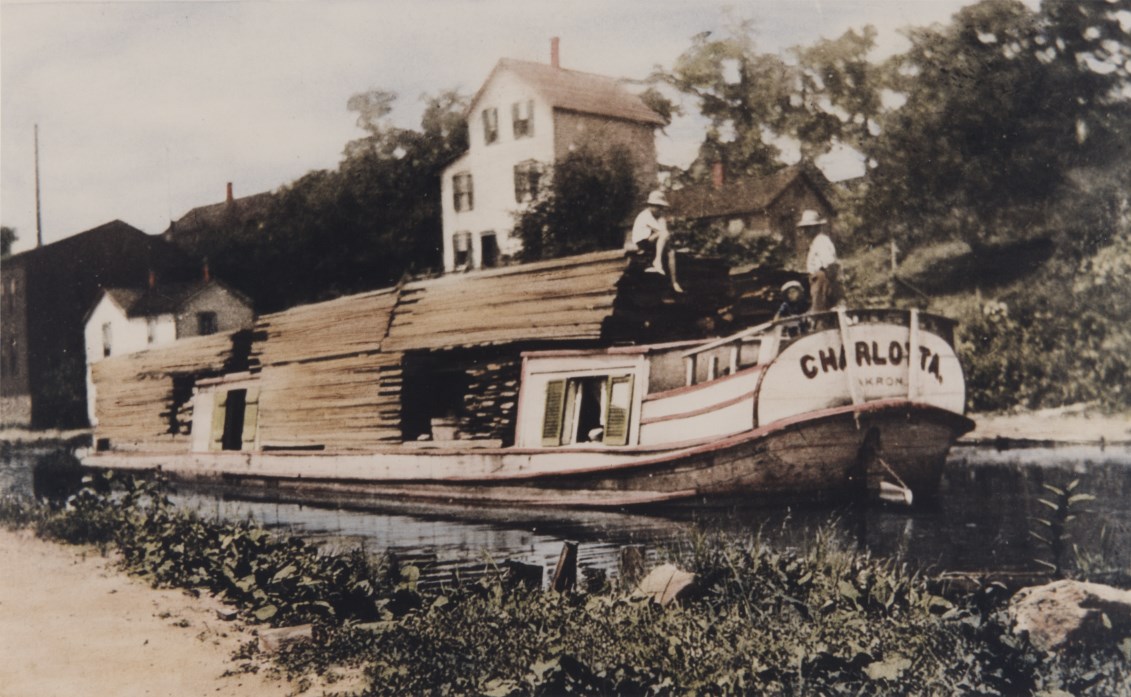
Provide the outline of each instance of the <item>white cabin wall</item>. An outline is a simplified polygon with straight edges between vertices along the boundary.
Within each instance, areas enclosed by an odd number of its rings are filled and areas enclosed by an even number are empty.
[[[551,381],[572,378],[605,375],[633,375],[633,391],[628,445],[636,444],[639,432],[642,398],[647,386],[649,377],[648,363],[644,357],[639,355],[594,355],[538,358],[528,358],[524,361],[522,385],[519,401],[519,411],[515,443],[517,447],[541,448],[542,425],[545,418],[546,388]]]

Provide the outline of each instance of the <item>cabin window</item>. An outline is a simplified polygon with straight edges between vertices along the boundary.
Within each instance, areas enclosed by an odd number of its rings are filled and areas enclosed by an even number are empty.
[[[633,375],[590,376],[551,381],[547,386],[541,445],[548,447],[571,444],[600,443],[607,445],[627,445],[630,422]]]
[[[480,235],[481,249],[481,266],[485,268],[495,267],[499,265],[500,257],[500,251],[497,239],[497,235],[493,232],[485,232]]]
[[[216,393],[214,397],[211,431],[211,442],[210,449],[239,451],[254,445],[258,418],[258,388],[234,389]]]
[[[515,139],[533,136],[533,99],[512,104],[512,115],[513,131]]]
[[[453,234],[453,265],[457,269],[469,268],[472,264],[472,254],[471,233],[467,231],[460,231]]]
[[[496,108],[490,108],[482,111],[482,116],[484,131],[484,139],[486,144],[491,144],[497,142],[499,133],[498,128],[498,114]]]
[[[203,336],[217,333],[217,317],[215,312],[201,312],[197,314],[198,335]]]
[[[151,344],[155,343],[157,334],[157,321],[154,317],[147,320],[147,343]]]
[[[454,207],[457,212],[468,211],[473,210],[474,206],[473,181],[471,173],[461,173],[453,175],[453,199]]]
[[[532,200],[537,197],[543,170],[542,164],[534,160],[528,160],[517,164],[514,168],[514,177],[515,201],[521,203]]]
[[[102,324],[101,331],[102,335],[103,357],[109,357],[112,352],[112,324],[108,322]]]

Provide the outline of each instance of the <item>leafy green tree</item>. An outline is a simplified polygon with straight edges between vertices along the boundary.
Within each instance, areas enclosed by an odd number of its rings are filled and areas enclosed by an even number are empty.
[[[1050,203],[1064,199],[1075,167],[1095,166],[1126,156],[1127,128],[1127,65],[1122,62],[1127,50],[1112,38],[1119,25],[1112,12],[1128,2],[1048,2],[1036,13],[1017,0],[985,0],[960,10],[949,25],[910,30],[911,50],[893,60],[891,68],[906,102],[882,119],[882,131],[868,151],[874,165],[864,213],[867,226],[901,238],[959,238],[977,248],[991,241],[1050,233]]]
[[[691,47],[677,59],[671,71],[657,75],[682,92],[693,96],[698,103],[700,112],[710,123],[699,153],[701,163],[724,162],[733,174],[767,174],[780,167],[780,150],[773,142],[773,136],[783,129],[786,111],[790,109],[791,70],[778,56],[758,53],[753,37],[753,21],[732,21],[725,35],[714,37],[710,31],[693,36]]]
[[[15,228],[3,225],[0,229],[0,257],[8,257],[11,253],[11,249],[14,243],[18,238]]]
[[[397,95],[378,90],[352,96],[348,103],[365,135],[347,144],[338,169],[313,171],[277,191],[259,230],[213,229],[202,235],[195,253],[209,258],[216,273],[255,299],[261,312],[395,284],[406,273],[425,271],[439,266],[441,237],[440,177],[443,167],[466,148],[465,98],[453,90],[426,97],[420,130],[394,127],[390,118]]]
[[[859,31],[850,30],[838,38],[791,49],[792,60],[757,50],[752,20],[731,21],[723,34],[717,37],[706,31],[692,38],[692,46],[679,57],[670,72],[661,72],[656,76],[696,99],[701,113],[710,123],[698,156],[700,166],[722,161],[733,175],[765,175],[782,167],[780,144],[789,139],[799,144],[803,157],[811,159],[827,152],[839,143],[859,148],[874,136],[882,106],[880,95],[885,82],[883,69],[870,62],[868,56],[875,45],[875,29],[868,26]]]
[[[602,249],[614,249],[623,246],[625,228],[630,223],[640,197],[634,177],[631,154],[624,148],[618,146],[605,155],[586,149],[575,151],[557,161],[549,175],[549,184],[543,187],[536,198],[516,219],[515,232],[523,242],[522,258],[529,260],[552,258]]]
[[[799,142],[803,157],[812,159],[826,153],[838,143],[864,151],[878,132],[877,121],[883,110],[881,94],[888,82],[885,70],[871,61],[868,56],[875,47],[876,29],[869,25],[859,31],[849,30],[835,40],[823,39],[808,47],[795,47],[791,51],[796,57],[794,84],[795,93],[791,98],[791,108],[786,113],[786,131]]]

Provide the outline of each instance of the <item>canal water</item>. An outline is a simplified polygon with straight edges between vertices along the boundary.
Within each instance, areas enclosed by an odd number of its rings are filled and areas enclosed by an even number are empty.
[[[268,528],[299,535],[330,549],[343,550],[361,546],[374,553],[391,553],[403,562],[418,564],[429,578],[473,577],[508,559],[553,568],[565,540],[579,542],[579,563],[583,570],[598,569],[615,574],[622,547],[642,546],[650,560],[660,557],[660,550],[712,533],[755,534],[778,546],[798,546],[820,534],[831,533],[878,556],[909,563],[925,571],[1022,572],[1043,570],[1037,558],[1049,559],[1048,547],[1031,536],[1056,514],[1045,502],[1056,498],[1048,486],[1062,489],[1077,480],[1077,491],[1096,498],[1075,505],[1067,528],[1077,548],[1068,548],[1072,563],[1088,563],[1097,569],[1127,572],[1131,567],[1131,446],[996,449],[965,446],[952,449],[937,499],[908,508],[874,505],[753,506],[740,500],[713,501],[628,512],[605,512],[410,504],[402,501],[365,500],[315,506],[270,499],[248,500],[245,491],[178,486],[175,501],[206,516],[256,520]],[[34,489],[32,470],[37,461],[53,456],[49,447],[0,448],[0,490],[28,493]]]

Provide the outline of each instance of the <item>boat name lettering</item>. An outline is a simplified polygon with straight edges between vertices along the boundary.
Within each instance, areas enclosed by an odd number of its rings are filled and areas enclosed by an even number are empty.
[[[878,341],[856,341],[854,347],[854,358],[857,366],[898,366],[905,362],[911,354],[909,342],[892,341],[883,349]],[[832,347],[817,351],[815,356],[811,354],[805,354],[799,360],[801,370],[807,379],[814,379],[821,373],[846,369],[847,355],[843,347],[837,348]],[[919,346],[920,369],[936,378],[939,383],[943,382],[940,364],[940,355],[925,347]]]

